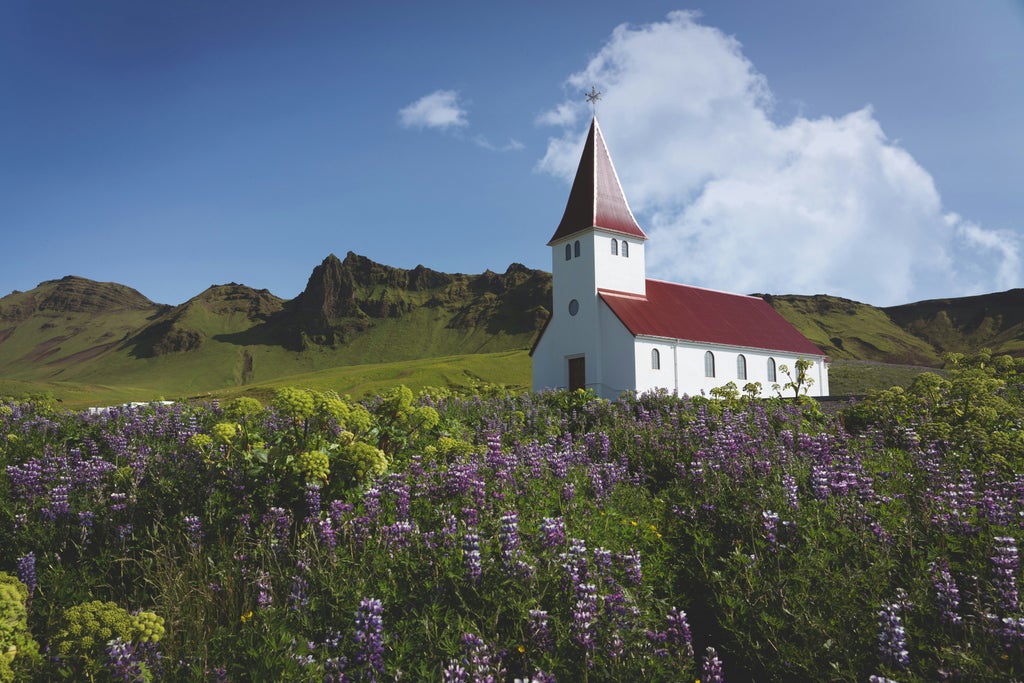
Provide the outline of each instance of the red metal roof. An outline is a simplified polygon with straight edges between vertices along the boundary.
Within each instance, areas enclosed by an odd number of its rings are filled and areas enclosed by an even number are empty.
[[[649,279],[646,283],[646,296],[602,289],[598,290],[600,297],[633,335],[656,336],[690,341],[749,347],[812,356],[825,356],[823,352],[797,330],[763,299]]]
[[[584,230],[596,227],[646,240],[646,236],[630,211],[595,116],[590,129],[562,219],[548,245]]]

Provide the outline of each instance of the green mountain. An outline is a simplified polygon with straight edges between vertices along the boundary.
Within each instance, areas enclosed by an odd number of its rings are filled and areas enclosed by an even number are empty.
[[[548,273],[513,263],[504,273],[446,274],[421,266],[408,270],[382,265],[350,252],[342,261],[332,254],[314,269],[303,292],[291,301],[235,283],[213,286],[177,307],[157,304],[127,286],[70,276],[0,298],[0,394],[47,390],[64,395],[104,395],[113,400],[255,390],[299,377],[311,382],[316,375],[353,386],[376,387],[388,381],[467,383],[483,380],[527,385],[529,374],[528,350],[551,308],[551,279]],[[838,380],[849,366],[863,363],[938,367],[946,351],[970,352],[987,346],[997,353],[1024,354],[1024,289],[1001,293],[880,308],[832,296],[760,295],[831,357]]]
[[[115,385],[151,395],[189,395],[338,367],[527,349],[547,316],[551,293],[550,274],[513,263],[503,275],[488,271],[480,275],[445,274],[420,266],[411,270],[392,268],[349,252],[343,262],[332,254],[314,269],[302,294],[290,301],[238,284],[216,285],[176,307],[157,305],[130,288],[73,277],[43,283],[30,292],[16,292],[0,300],[0,378],[10,383],[72,383],[91,386]]]

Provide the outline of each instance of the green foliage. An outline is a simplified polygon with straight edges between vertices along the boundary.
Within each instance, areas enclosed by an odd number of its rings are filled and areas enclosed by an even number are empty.
[[[440,418],[434,407],[414,404],[412,390],[401,384],[383,395],[373,408],[379,448],[386,453],[393,453],[408,446],[418,438],[424,436],[437,426]]]
[[[38,646],[30,633],[27,623],[27,612],[28,588],[9,573],[0,572],[0,682],[6,683],[17,679],[16,672],[24,672],[38,662],[39,656]]]
[[[1024,359],[1014,359],[1008,356],[993,356],[986,350],[972,356],[948,354],[945,378],[932,372],[918,375],[908,388],[895,387],[878,393],[845,411],[846,427],[858,433],[875,424],[883,426],[890,438],[896,438],[900,433],[910,429],[924,442],[949,442],[963,459],[964,465],[973,469],[980,456],[986,456],[983,461],[1016,471],[1024,471],[1024,363]]]
[[[783,384],[781,388],[793,392],[794,397],[799,397],[802,395],[806,395],[810,387],[814,384],[814,380],[810,375],[808,371],[813,365],[813,361],[799,357],[795,362],[792,370],[785,364],[778,365],[778,372],[788,378],[788,381]],[[776,391],[780,391],[778,385],[774,385]]]

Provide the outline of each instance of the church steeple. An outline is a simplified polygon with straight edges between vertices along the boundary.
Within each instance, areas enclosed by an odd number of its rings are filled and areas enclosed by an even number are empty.
[[[642,240],[647,239],[630,210],[613,165],[595,115],[591,125],[562,219],[550,241],[549,245],[582,231],[597,228]]]

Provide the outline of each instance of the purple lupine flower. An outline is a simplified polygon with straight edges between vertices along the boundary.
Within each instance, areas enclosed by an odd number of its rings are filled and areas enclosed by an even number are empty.
[[[541,522],[542,545],[546,548],[551,549],[564,545],[565,541],[565,522],[563,517],[544,517]]]
[[[495,652],[493,647],[489,645],[480,637],[470,633],[464,633],[462,639],[464,656],[463,660],[467,666],[467,680],[486,682],[504,681],[506,672],[502,662],[501,654]]]
[[[91,511],[78,511],[79,528],[81,536],[81,541],[83,544],[87,543],[92,530],[95,514]]]
[[[1010,616],[1000,617],[994,614],[989,613],[984,615],[989,622],[993,625],[992,629],[999,637],[1004,646],[1009,649],[1018,647],[1024,640],[1024,617]]]
[[[570,626],[570,637],[573,642],[581,646],[589,653],[593,651],[596,645],[598,610],[598,598],[596,586],[591,583],[580,583],[576,592],[576,599],[572,612],[572,622]]]
[[[381,509],[381,505],[380,501],[381,493],[380,489],[374,486],[366,490],[363,497],[366,516],[372,520],[376,519]]]
[[[669,645],[673,646],[675,650],[681,652],[688,658],[693,656],[692,636],[686,613],[673,607],[669,611],[667,617],[666,641]]]
[[[198,549],[203,537],[203,533],[201,521],[199,517],[194,515],[186,515],[183,519],[187,536],[193,549]]]
[[[538,609],[533,609],[529,611],[530,620],[529,625],[529,632],[534,645],[541,650],[549,650],[552,644],[552,640],[548,620],[548,615],[547,611]]]
[[[333,550],[336,548],[337,542],[333,519],[329,516],[322,519],[318,520],[315,527],[318,540],[333,553]]]
[[[883,662],[901,669],[909,665],[910,661],[905,630],[903,626],[901,614],[905,607],[898,599],[896,602],[884,604],[878,613],[879,619],[879,629],[878,638],[879,652]]]
[[[701,679],[702,683],[724,683],[724,677],[723,666],[714,647],[708,646],[703,659],[703,665],[702,670],[703,674]]]
[[[338,500],[332,500],[329,505],[329,515],[336,526],[342,526],[348,515],[354,511],[354,505]]]
[[[638,586],[642,584],[642,567],[640,553],[639,551],[631,549],[629,553],[619,555],[619,559],[625,564],[625,571],[627,580],[633,585]]]
[[[995,537],[995,554],[990,558],[993,565],[993,577],[992,584],[995,591],[994,599],[998,602],[1004,613],[1011,613],[1016,612],[1019,606],[1018,593],[1016,581],[1016,574],[1019,564],[1018,552],[1015,541],[1011,536]]]
[[[932,580],[935,588],[937,601],[940,609],[942,621],[954,625],[962,625],[963,619],[958,612],[960,605],[960,595],[955,581],[950,571],[948,562],[944,557],[941,561],[932,563],[931,568]]]
[[[563,501],[568,502],[572,501],[575,497],[575,488],[574,484],[570,483],[566,483],[563,487],[562,492],[562,497]]]
[[[462,508],[461,512],[467,526],[472,527],[478,526],[479,522],[479,511],[475,508]]]
[[[305,486],[305,498],[307,509],[307,521],[319,519],[321,511],[321,495],[320,497],[321,488],[319,484],[315,482],[307,482]]]
[[[17,560],[17,573],[18,579],[28,588],[28,598],[30,602],[37,584],[36,569],[36,559],[33,551],[21,556]]]
[[[124,681],[128,683],[141,683],[146,680],[145,675],[145,653],[141,651],[142,647],[119,637],[108,643],[106,649],[107,663],[111,677],[115,680]]]
[[[378,675],[383,675],[385,671],[383,657],[384,650],[383,641],[383,607],[380,600],[373,598],[363,598],[360,603],[355,616],[355,640],[358,650],[356,657],[356,663],[366,664],[365,676],[367,680],[374,681],[378,680]]]
[[[272,586],[270,574],[262,569],[257,571],[255,582],[258,591],[257,600],[257,605],[261,610],[272,606],[273,602]]]
[[[762,526],[765,532],[766,538],[770,546],[774,546],[776,543],[776,533],[779,520],[779,515],[771,510],[762,511]]]
[[[460,660],[452,658],[442,672],[442,681],[445,683],[468,683],[469,679],[469,674],[463,666]]]
[[[395,552],[406,550],[412,545],[414,539],[419,533],[418,525],[413,521],[398,521],[392,524],[384,526],[380,530],[380,534],[384,544],[388,548],[389,556],[393,557]]]
[[[463,538],[463,562],[466,573],[467,579],[470,583],[477,584],[480,582],[482,574],[482,562],[479,541],[479,535],[475,533],[466,533]]]
[[[297,572],[292,575],[290,590],[288,601],[288,607],[290,611],[304,611],[309,605],[308,582],[304,575],[308,570],[307,558],[301,557],[296,564]]]
[[[282,547],[286,545],[289,538],[292,520],[290,512],[283,508],[279,507],[271,507],[264,515],[262,519],[264,524],[268,524],[272,526],[272,536],[270,541],[271,547]]]
[[[127,494],[123,493],[115,492],[110,494],[110,499],[111,503],[109,507],[111,512],[118,512],[124,510],[127,506]]]
[[[502,556],[502,562],[506,569],[510,569],[514,567],[519,556],[520,546],[520,541],[518,533],[518,514],[515,510],[502,515],[500,533],[499,533]]]
[[[393,497],[395,509],[395,518],[401,521],[408,520],[410,513],[410,490],[405,474],[393,473],[387,476],[384,487],[385,491]]]
[[[602,547],[598,547],[593,550],[594,565],[598,572],[606,575],[610,574],[612,563],[612,552]]]
[[[790,508],[795,510],[799,508],[798,490],[796,480],[792,474],[784,473],[782,476],[782,481],[786,503]]]

